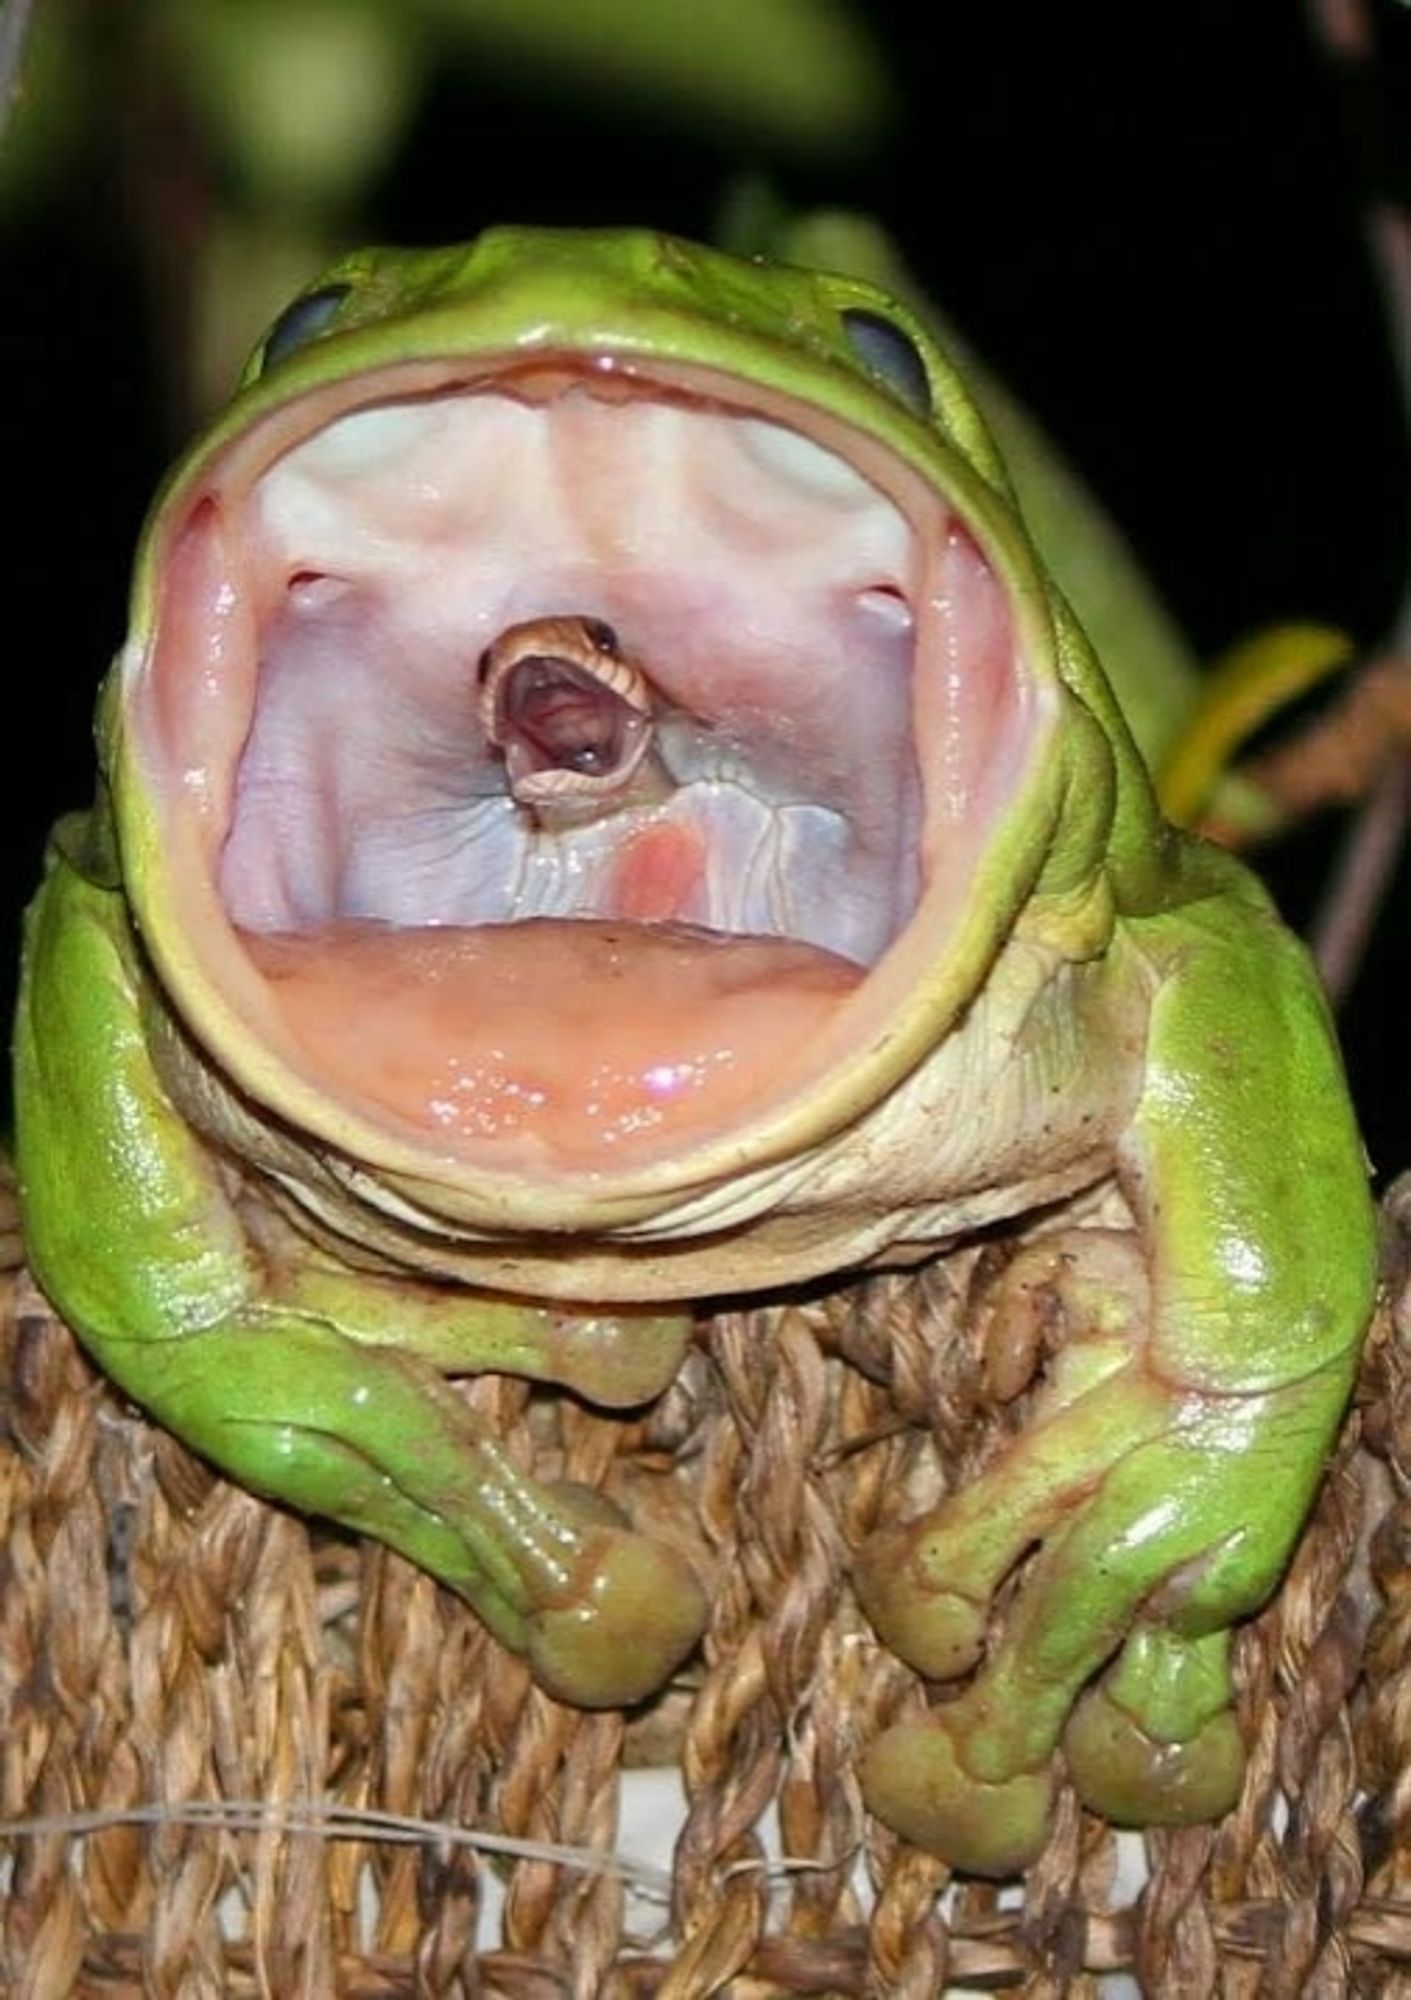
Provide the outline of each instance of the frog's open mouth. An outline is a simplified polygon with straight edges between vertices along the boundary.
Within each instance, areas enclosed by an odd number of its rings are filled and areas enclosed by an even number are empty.
[[[1033,691],[1020,667],[1007,593],[965,526],[915,474],[897,475],[907,502],[802,428],[666,383],[625,391],[587,367],[542,365],[483,381],[383,399],[333,416],[246,477],[211,478],[169,551],[155,681],[165,685],[166,765],[217,802],[222,836],[210,855],[218,896],[297,1059],[345,1098],[456,1155],[600,1170],[645,1161],[740,1124],[807,1080],[806,1051],[836,1048],[839,1013],[925,917],[942,925],[1032,744]],[[174,681],[203,672],[227,690],[204,722]]]

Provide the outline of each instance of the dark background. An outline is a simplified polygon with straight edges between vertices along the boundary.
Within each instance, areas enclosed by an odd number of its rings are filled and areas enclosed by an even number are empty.
[[[1204,653],[1274,619],[1309,616],[1345,627],[1370,647],[1390,632],[1406,578],[1407,460],[1385,326],[1362,235],[1369,188],[1389,172],[1376,134],[1407,111],[1385,96],[1407,42],[1408,12],[1391,0],[1374,11],[1384,41],[1376,88],[1350,92],[1319,57],[1296,5],[1216,0],[1156,9],[1114,4],[1022,5],[872,5],[900,90],[894,127],[870,153],[821,167],[772,157],[743,131],[690,131],[681,119],[510,73],[477,82],[462,69],[442,77],[357,233],[413,243],[464,238],[491,221],[649,224],[707,236],[733,176],[760,170],[792,204],[863,207],[890,226],[922,281],[1069,448],[1120,520]],[[0,316],[8,599],[0,932],[13,940],[50,818],[89,795],[92,693],[122,630],[127,567],[142,514],[162,468],[177,447],[154,351],[149,270],[137,250],[122,159],[128,106],[116,102],[110,126],[94,125],[78,168],[0,238],[6,310]],[[1401,943],[1409,914],[1405,867],[1343,1020],[1353,1078],[1376,1166],[1384,1173],[1411,1162]],[[1328,820],[1307,829],[1269,864],[1276,890],[1294,922],[1305,921],[1344,829]],[[0,949],[0,982],[11,979],[14,951]]]

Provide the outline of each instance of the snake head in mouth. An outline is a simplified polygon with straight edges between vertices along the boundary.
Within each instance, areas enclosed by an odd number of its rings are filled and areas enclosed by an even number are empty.
[[[488,741],[504,754],[511,794],[543,826],[582,823],[633,804],[665,799],[671,792],[670,773],[652,753],[655,726],[650,685],[644,672],[623,654],[612,626],[589,615],[530,619],[507,628],[481,655],[477,670],[481,721]]]

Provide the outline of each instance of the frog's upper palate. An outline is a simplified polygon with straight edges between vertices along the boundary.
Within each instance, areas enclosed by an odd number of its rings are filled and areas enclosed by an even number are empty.
[[[474,1167],[603,1181],[745,1129],[888,1037],[895,1013],[952,929],[992,821],[1041,747],[1046,703],[1027,677],[1005,587],[943,499],[872,446],[866,473],[850,460],[843,426],[822,443],[804,406],[781,416],[730,406],[727,385],[613,381],[584,362],[487,374],[407,394],[391,369],[330,416],[315,393],[220,457],[170,535],[156,641],[141,666],[135,744],[163,811],[172,898],[199,977],[277,1062],[392,1139]],[[646,679],[653,716],[652,785],[578,823],[545,820],[518,798],[476,692],[476,666],[505,631],[531,620],[601,622]]]

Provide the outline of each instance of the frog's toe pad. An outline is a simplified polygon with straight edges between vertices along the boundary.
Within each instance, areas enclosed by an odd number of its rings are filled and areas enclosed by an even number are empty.
[[[988,1625],[988,1601],[978,1602],[955,1589],[936,1585],[927,1579],[912,1550],[894,1531],[885,1530],[874,1536],[862,1550],[854,1575],[854,1586],[865,1614],[882,1642],[921,1674],[932,1680],[950,1679],[972,1669],[983,1653]]]
[[[1047,1768],[998,1781],[982,1781],[963,1769],[949,1730],[934,1718],[923,1722],[898,1724],[876,1739],[863,1762],[863,1790],[869,1809],[895,1832],[965,1872],[1001,1878],[1017,1874],[1037,1857],[1045,1844],[1053,1798],[1053,1779]]]
[[[590,1563],[579,1574],[577,1588],[529,1616],[526,1649],[530,1666],[538,1683],[561,1701],[585,1708],[628,1707],[654,1693],[695,1646],[706,1626],[710,1604],[692,1567],[674,1551],[635,1532],[607,1530],[596,1542]]]
[[[1134,1717],[1099,1686],[1085,1693],[1068,1724],[1064,1745],[1074,1783],[1085,1805],[1113,1823],[1188,1825],[1216,1820],[1232,1809],[1239,1797],[1245,1764],[1245,1749],[1233,1714],[1228,1709],[1216,1714],[1185,1742],[1164,1742],[1144,1732]]]

